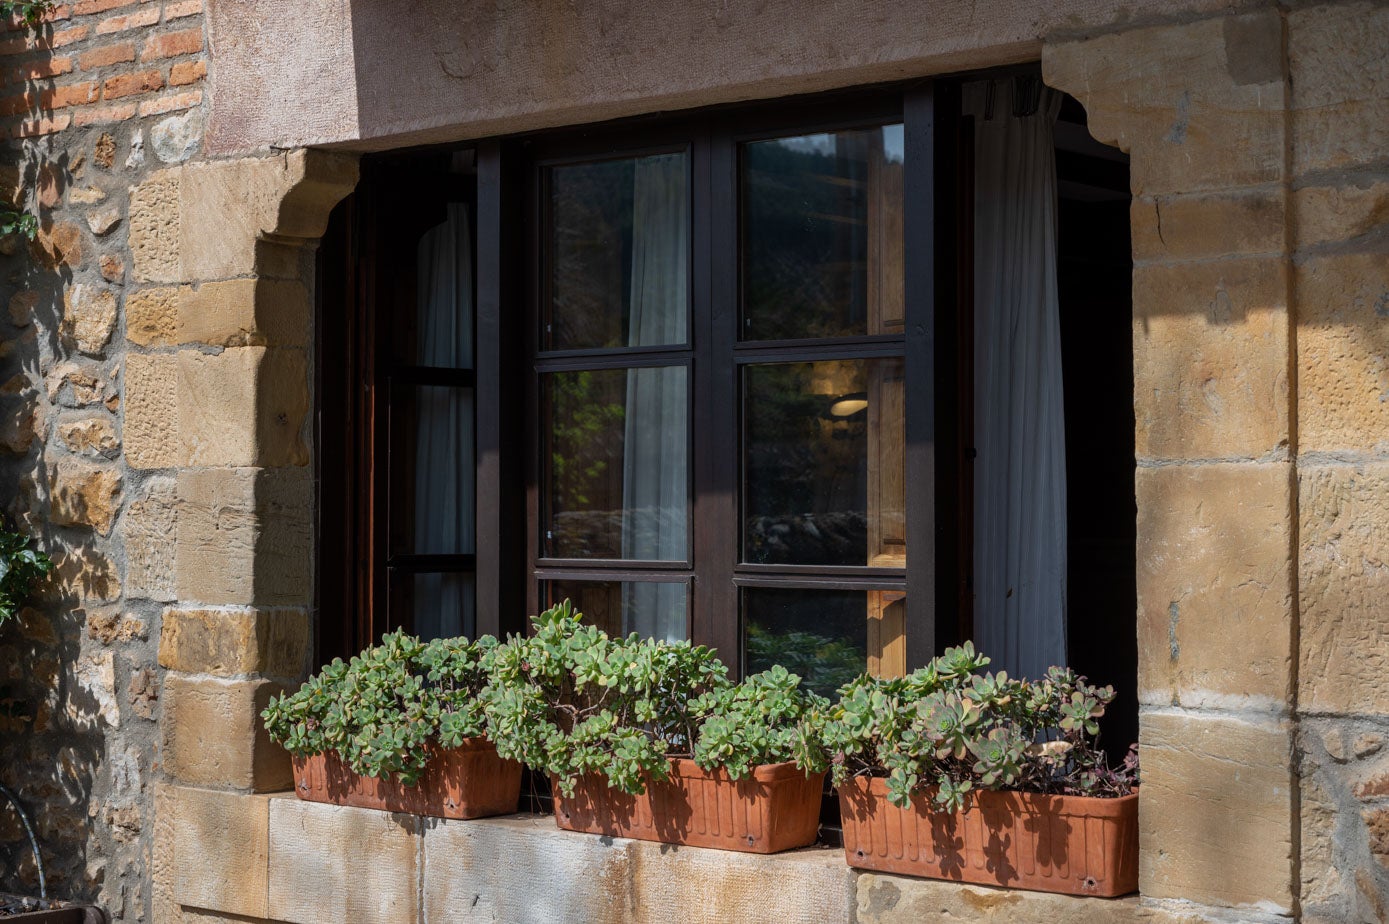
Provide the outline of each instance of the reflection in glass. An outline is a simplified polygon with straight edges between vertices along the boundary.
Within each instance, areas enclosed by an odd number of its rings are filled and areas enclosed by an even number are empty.
[[[544,349],[554,350],[683,344],[687,337],[689,233],[690,221],[686,155],[682,152],[557,167],[550,169],[550,294],[544,326]]]
[[[402,364],[448,368],[473,368],[473,250],[468,205],[450,202],[447,206],[445,220],[424,233],[416,248],[416,308],[413,319],[400,318],[392,340],[396,360]]]
[[[422,639],[445,638],[465,635],[471,638],[475,633],[475,579],[472,573],[407,573],[397,572],[392,576],[391,583],[395,598],[392,602],[392,613],[413,613],[412,631]]]
[[[899,675],[905,663],[902,594],[893,591],[821,590],[751,588],[743,591],[744,627],[744,669],[748,675],[779,664],[801,677],[810,689],[827,696],[868,669],[875,674]]]
[[[904,417],[903,363],[900,358],[862,359],[749,365],[744,369],[745,461],[743,560],[749,563],[905,567]]]
[[[636,582],[562,580],[548,582],[545,586],[546,605],[553,605],[569,598],[588,622],[600,627],[612,637],[623,637],[635,631],[640,636],[672,641],[687,639],[687,585],[682,582]]]
[[[688,372],[684,366],[552,372],[542,377],[549,417],[545,426],[547,440],[545,553],[548,557],[680,561],[687,559],[688,466],[687,461]]]
[[[471,388],[439,386],[410,386],[399,400],[396,413],[401,425],[395,439],[407,438],[404,444],[393,447],[392,463],[412,475],[393,482],[394,502],[411,516],[392,518],[392,550],[409,554],[472,554],[475,550],[475,511],[474,394]]]
[[[902,235],[904,138],[901,123],[869,129],[834,132],[754,142],[742,147],[742,238],[743,340],[770,340],[902,333],[904,313],[903,239]]]

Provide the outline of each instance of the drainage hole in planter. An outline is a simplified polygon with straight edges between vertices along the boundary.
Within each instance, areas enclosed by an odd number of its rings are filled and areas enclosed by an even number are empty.
[[[1093,877],[1086,877],[1082,882],[1082,890],[1089,892],[1097,891],[1098,884],[1097,880]]]

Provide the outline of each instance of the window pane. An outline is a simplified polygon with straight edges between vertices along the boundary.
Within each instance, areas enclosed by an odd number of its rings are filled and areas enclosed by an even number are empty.
[[[547,603],[551,605],[570,599],[587,621],[600,627],[611,636],[622,637],[634,632],[642,636],[674,641],[685,639],[687,635],[687,585],[682,582],[634,582],[563,580],[547,582],[545,591]]]
[[[687,557],[688,466],[687,461],[688,373],[682,366],[549,373],[542,378],[549,414],[546,426],[548,445],[546,555],[552,557],[684,561]]]
[[[816,134],[744,144],[742,161],[743,339],[753,340],[812,338],[903,332],[904,309],[903,239],[902,234],[904,141],[902,124],[870,129]]]
[[[863,359],[751,365],[744,370],[745,447],[743,560],[752,563],[905,567],[904,457],[904,367],[901,358]]]
[[[413,316],[398,317],[394,335],[396,360],[404,364],[433,367],[469,369],[474,365],[473,255],[468,206],[460,203],[449,203],[444,221],[423,234],[416,249],[415,311]]]
[[[394,497],[391,517],[392,549],[399,553],[430,554],[467,554],[475,552],[475,513],[474,394],[472,389],[437,386],[405,386],[393,393],[391,475]]]
[[[543,337],[544,348],[552,350],[683,344],[687,338],[689,234],[690,218],[686,155],[682,152],[552,168],[550,172],[550,296]]]
[[[411,631],[422,639],[445,638],[465,635],[471,638],[475,632],[475,579],[472,573],[412,573],[395,570],[391,576],[392,599],[391,611],[399,618],[411,613]]]
[[[867,670],[877,675],[896,676],[905,673],[904,594],[897,590],[819,590],[755,588],[743,591],[744,623],[744,664],[746,673],[755,673],[779,664],[800,676],[812,690],[830,696],[836,689]]]

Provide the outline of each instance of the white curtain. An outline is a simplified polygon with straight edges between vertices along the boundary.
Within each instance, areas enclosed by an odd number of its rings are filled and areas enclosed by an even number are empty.
[[[975,645],[994,660],[990,669],[1028,678],[1043,677],[1049,665],[1066,663],[1066,490],[1061,353],[1056,272],[1057,201],[1053,130],[1061,95],[1043,87],[1034,114],[1015,114],[1015,95],[1021,100],[1020,112],[1032,108],[1015,80],[1000,80],[966,87],[966,111],[975,117],[975,474]]]
[[[632,368],[628,373],[625,413],[622,557],[649,560],[683,560],[687,554],[686,508],[688,501],[687,449],[688,371],[682,366]],[[635,163],[632,252],[628,344],[635,347],[685,343],[687,332],[689,198],[684,154],[670,154],[639,158]],[[623,592],[624,631],[671,640],[686,637],[684,583],[628,583]]]
[[[418,388],[414,514],[414,551],[418,553],[464,554],[475,553],[474,414],[472,389],[425,386]],[[426,366],[467,369],[473,366],[472,250],[466,205],[450,204],[445,222],[427,232],[418,248],[418,364]],[[416,574],[414,628],[422,638],[449,637],[474,631],[474,578],[467,574]]]

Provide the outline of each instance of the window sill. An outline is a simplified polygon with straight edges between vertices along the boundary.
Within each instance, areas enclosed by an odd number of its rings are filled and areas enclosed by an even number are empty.
[[[815,848],[765,856],[593,836],[559,830],[549,815],[517,815],[469,821],[452,821],[299,801],[292,793],[250,795],[168,786],[161,791],[163,829],[173,836],[157,839],[156,852],[168,851],[155,870],[168,870],[165,888],[173,904],[257,919],[309,924],[330,920],[404,922],[454,920],[663,922],[764,920],[874,924],[941,919],[972,922],[1121,924],[1141,917],[1139,899],[1087,899],[859,872],[846,868],[841,849]]]

